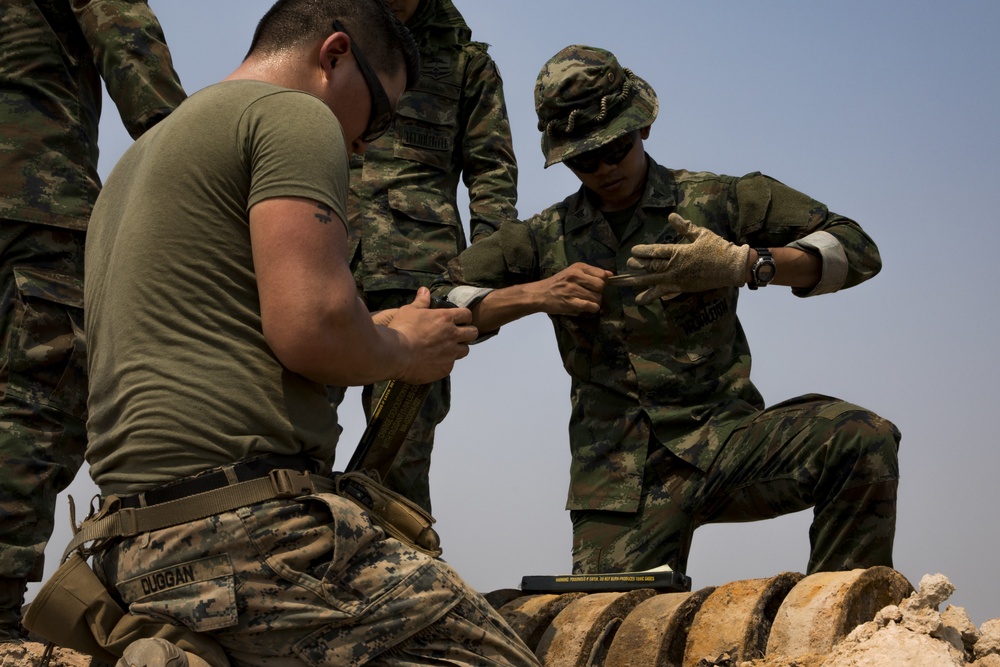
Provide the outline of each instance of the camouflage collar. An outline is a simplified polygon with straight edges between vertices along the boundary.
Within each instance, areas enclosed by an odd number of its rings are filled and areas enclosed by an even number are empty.
[[[647,152],[647,173],[646,186],[638,208],[645,209],[664,209],[677,207],[677,189],[672,170],[659,166]],[[564,226],[566,233],[576,232],[583,228],[589,228],[597,222],[601,212],[590,201],[586,194],[586,188],[583,186],[569,199]]]

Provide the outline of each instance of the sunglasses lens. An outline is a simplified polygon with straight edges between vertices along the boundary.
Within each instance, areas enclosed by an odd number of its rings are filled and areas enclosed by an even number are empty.
[[[372,113],[369,119],[369,123],[362,137],[363,143],[370,143],[381,137],[388,129],[391,123],[393,115],[390,109],[377,109],[373,108]]]
[[[631,151],[634,146],[634,142],[630,140],[625,144],[621,145],[616,148],[610,146],[602,159],[603,161],[610,165],[620,164]]]
[[[572,169],[581,173],[588,174],[596,172],[602,162],[611,165],[618,165],[632,150],[635,143],[632,132],[614,140],[598,148],[564,160],[564,163]]]
[[[599,155],[594,155],[592,151],[565,160],[564,162],[572,169],[579,172],[588,174],[593,173],[598,169],[601,160]]]

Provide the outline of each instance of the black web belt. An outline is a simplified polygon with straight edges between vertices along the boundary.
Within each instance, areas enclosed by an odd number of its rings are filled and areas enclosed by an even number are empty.
[[[104,548],[110,540],[183,524],[217,514],[275,499],[292,499],[316,493],[332,493],[335,489],[334,482],[328,477],[311,473],[315,467],[311,460],[302,456],[267,456],[230,465],[124,498],[113,495],[104,498],[97,513],[89,517],[77,528],[63,555],[63,561],[73,551],[81,547],[85,556]],[[70,506],[71,522],[75,527],[75,510],[71,501]],[[83,548],[88,541],[94,543],[90,549]]]

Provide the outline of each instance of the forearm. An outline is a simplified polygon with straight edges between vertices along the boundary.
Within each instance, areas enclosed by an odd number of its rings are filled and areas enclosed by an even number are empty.
[[[832,212],[822,203],[771,178],[758,174],[737,180],[736,189],[739,228],[751,231],[746,235],[736,234],[748,239],[752,247],[787,248],[801,250],[819,262],[819,275],[813,280],[805,280],[800,274],[792,285],[796,296],[811,296],[835,292],[858,284],[876,275],[882,266],[876,245],[857,222]],[[780,277],[783,272],[775,257],[779,284],[790,284]]]
[[[539,312],[544,312],[545,307],[544,300],[538,292],[537,287],[538,283],[521,284],[489,292],[482,300],[470,307],[473,317],[472,324],[478,328],[480,332],[485,333],[495,332],[503,326],[520,318]]]
[[[295,314],[286,309],[277,322],[264,320],[265,337],[281,363],[290,370],[318,383],[345,386],[357,386],[402,376],[408,364],[406,341],[399,333],[384,326],[376,326],[363,302],[355,296],[350,299],[332,299],[327,303],[314,303]]]
[[[771,284],[779,285],[808,290],[812,288],[819,282],[822,272],[822,261],[819,257],[792,247],[769,248],[773,256],[775,263],[775,276]],[[745,282],[750,283],[752,279],[751,270],[758,257],[757,249],[751,248],[748,258],[745,274]]]
[[[458,297],[452,302],[470,309],[472,313],[472,322],[481,334],[491,334],[507,323],[535,313],[543,312],[549,315],[582,316],[599,313],[603,290],[612,272],[582,263],[576,263],[548,278],[489,291],[483,295],[484,290],[468,286],[455,288],[449,296]]]

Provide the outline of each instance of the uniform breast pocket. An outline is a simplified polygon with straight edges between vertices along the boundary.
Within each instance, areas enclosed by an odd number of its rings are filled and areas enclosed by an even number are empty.
[[[30,402],[44,404],[81,419],[86,419],[87,380],[86,371],[86,347],[83,326],[83,287],[80,278],[53,271],[26,267],[14,267],[14,274],[18,295],[14,310],[15,324],[3,352],[2,363],[6,370],[8,383],[7,390],[20,395]]]
[[[707,363],[716,356],[719,350],[727,349],[731,343],[730,333],[736,325],[734,318],[735,305],[725,290],[711,290],[713,291],[685,294],[661,304],[665,314],[664,319],[668,324],[666,347],[674,361],[690,370]]]
[[[392,238],[393,263],[395,268],[405,271],[415,271],[436,274],[443,272],[447,264],[465,245],[454,205],[436,196],[429,196],[418,190],[389,190],[389,207],[393,216],[394,228]]]
[[[153,571],[119,583],[117,587],[123,599],[129,603],[129,611],[135,614],[145,614],[168,619],[198,632],[210,631],[235,625],[238,617],[235,592],[235,579],[232,565],[228,555],[217,555]]]
[[[417,89],[404,96],[396,110],[394,156],[398,159],[414,161],[445,171],[450,170],[458,134],[458,90],[454,90],[454,95],[437,92],[433,94]]]

